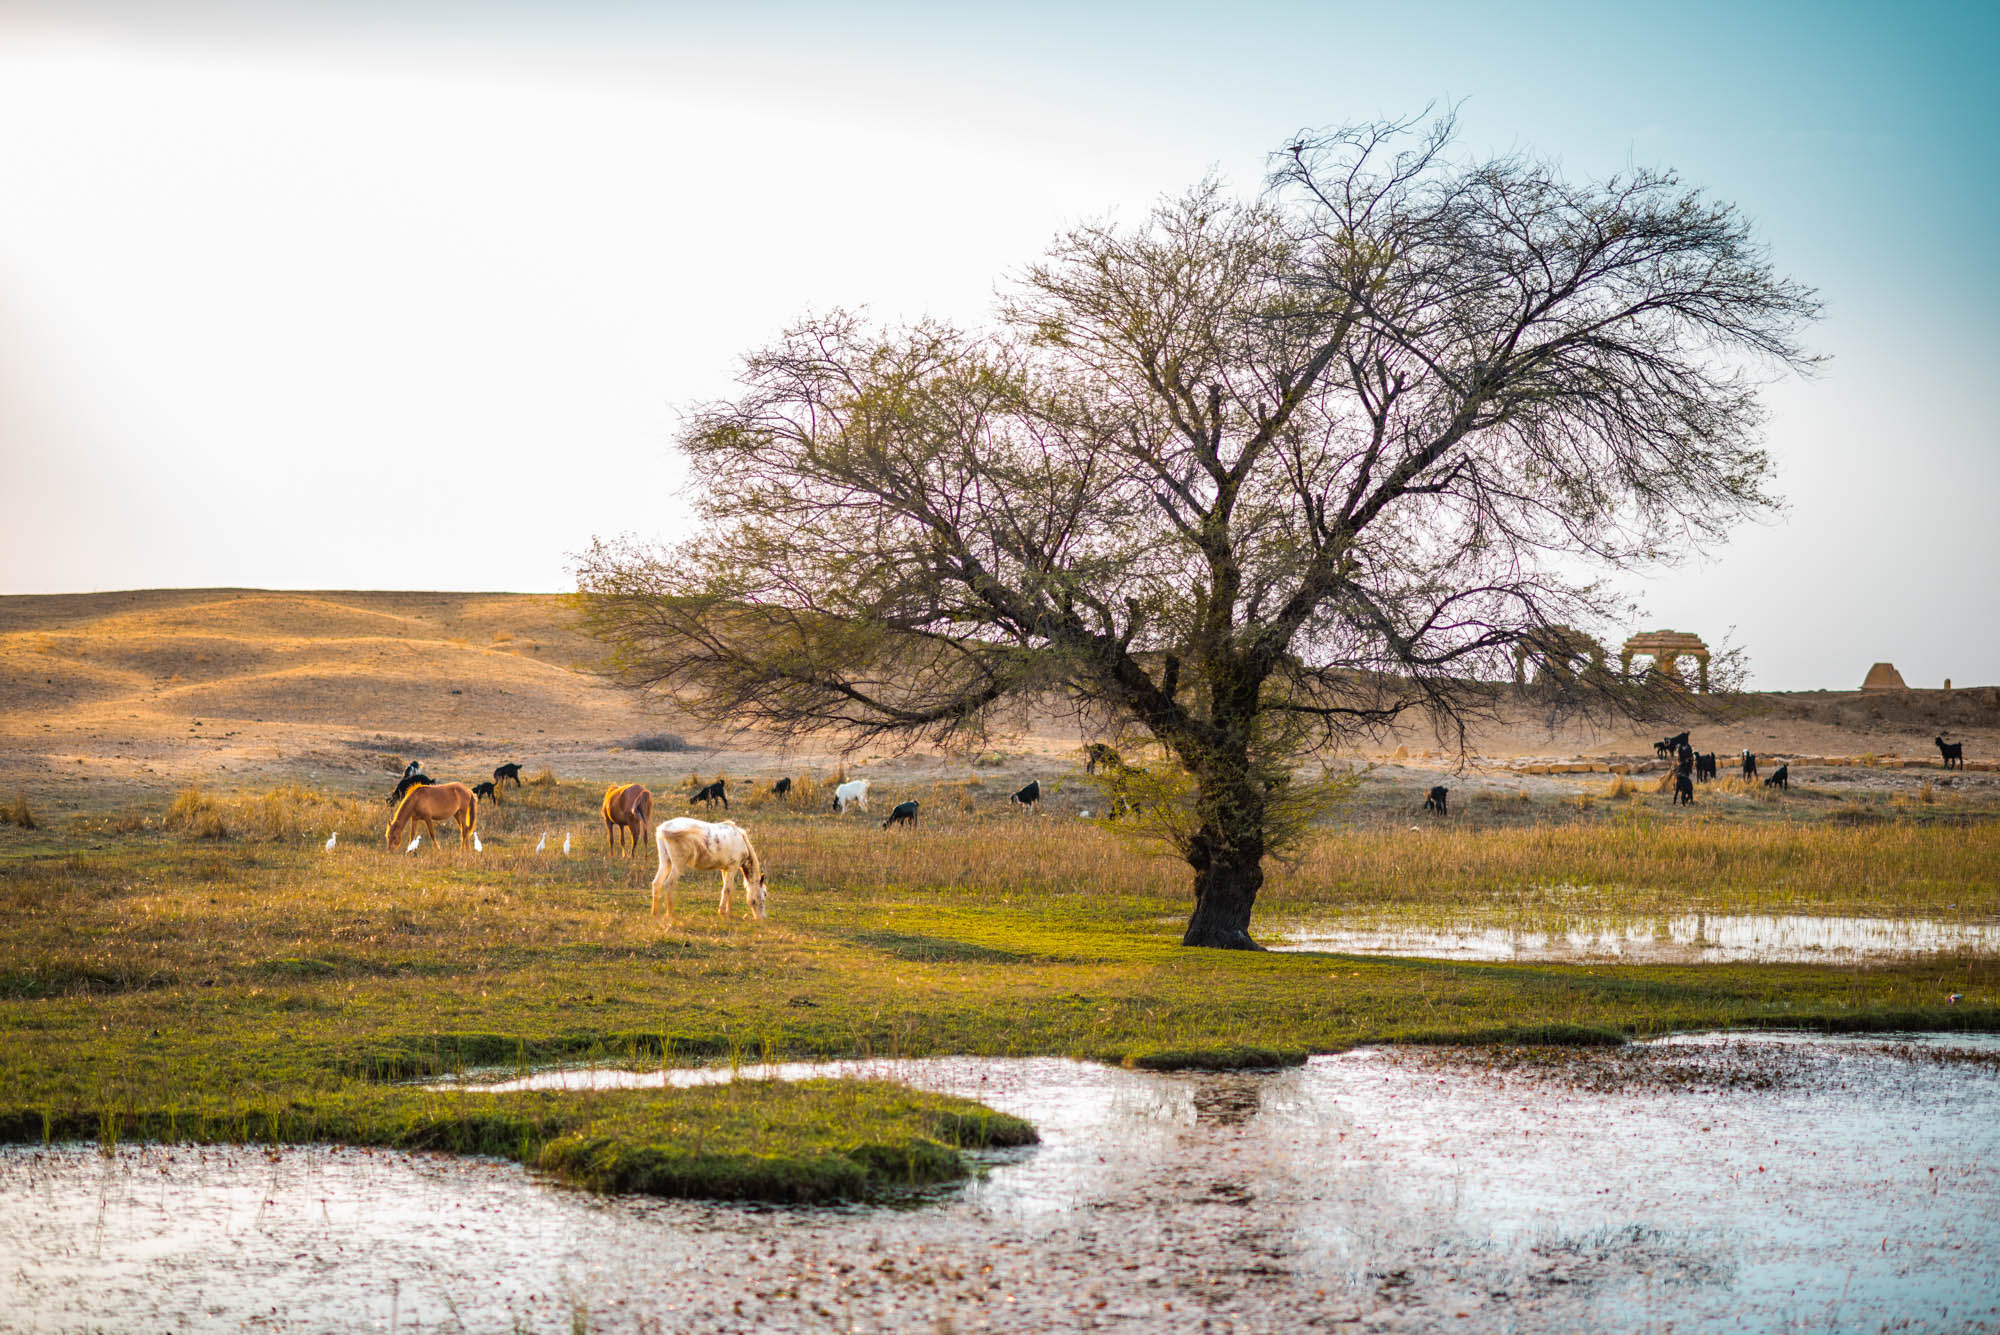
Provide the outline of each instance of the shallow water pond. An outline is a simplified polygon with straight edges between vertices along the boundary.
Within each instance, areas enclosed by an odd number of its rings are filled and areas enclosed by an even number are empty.
[[[335,1149],[18,1149],[0,1153],[0,1319],[5,1329],[568,1330],[579,1313],[591,1331],[1511,1329],[1990,1329],[2000,1324],[2000,1039],[1826,1039],[1770,1036],[1685,1038],[1606,1051],[1361,1050],[1280,1072],[1162,1075],[1045,1059],[947,1059],[868,1064],[871,1069],[1030,1117],[1045,1144],[991,1159],[986,1177],[913,1208],[766,1209],[582,1195],[504,1163]],[[539,1078],[570,1085],[660,1081],[660,1074],[566,1071]]]
[[[1288,932],[1272,949],[1478,961],[1556,962],[1601,959],[1632,963],[1813,962],[1897,959],[1942,953],[2000,954],[2000,924],[1939,922],[1934,920],[1794,915],[1692,915],[1629,922],[1589,924],[1553,930],[1469,926],[1440,929],[1411,927],[1390,923],[1305,925]]]

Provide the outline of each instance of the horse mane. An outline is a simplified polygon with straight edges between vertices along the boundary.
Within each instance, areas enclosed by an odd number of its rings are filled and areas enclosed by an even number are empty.
[[[403,809],[409,802],[412,795],[420,789],[429,785],[418,783],[410,786],[398,801],[392,814],[391,829],[400,818]]]

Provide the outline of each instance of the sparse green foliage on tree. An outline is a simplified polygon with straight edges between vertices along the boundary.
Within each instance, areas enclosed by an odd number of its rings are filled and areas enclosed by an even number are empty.
[[[681,437],[704,501],[700,536],[666,553],[600,543],[578,569],[586,616],[628,684],[668,692],[720,722],[778,730],[941,741],[975,731],[1008,699],[1059,693],[1156,738],[1189,778],[1171,834],[1195,873],[1187,944],[1245,947],[1265,856],[1290,822],[1298,760],[1419,710],[1448,731],[1511,677],[1514,646],[1605,620],[1605,594],[1562,573],[1586,562],[1615,570],[1686,549],[1769,505],[1755,391],[1761,376],[1809,364],[1796,335],[1817,310],[1810,292],[1775,275],[1740,216],[1663,174],[1575,185],[1533,159],[1452,160],[1448,121],[1423,132],[1383,125],[1303,137],[1281,155],[1264,201],[1239,203],[1210,182],[1161,204],[1142,225],[1078,228],[1011,284],[993,329],[875,328],[844,312],[809,319],[745,361],[741,396],[696,413]]]

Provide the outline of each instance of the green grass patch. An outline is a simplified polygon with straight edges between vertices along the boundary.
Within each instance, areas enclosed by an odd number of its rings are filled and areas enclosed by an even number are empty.
[[[1157,1069],[1259,1068],[1371,1042],[1593,1044],[1691,1029],[2000,1030],[2000,962],[1971,953],[1829,964],[1500,964],[1342,955],[1186,951],[1176,944],[1187,907],[1186,870],[1080,823],[1021,857],[1022,820],[998,797],[909,836],[771,802],[744,813],[773,876],[769,922],[718,917],[710,891],[686,894],[673,924],[648,917],[650,867],[580,838],[573,857],[531,853],[541,830],[591,832],[602,786],[549,782],[490,819],[487,853],[383,851],[376,799],[204,792],[176,799],[180,812],[112,828],[99,818],[0,835],[0,1132],[7,1137],[330,1140],[507,1154],[593,1188],[801,1200],[870,1193],[962,1174],[964,1147],[1016,1140],[1026,1130],[975,1105],[828,1083],[619,1094],[435,1095],[396,1082],[559,1065],[654,1066],[843,1057],[1058,1055]],[[1534,928],[1603,916],[1619,920],[1695,912],[1775,912],[1985,921],[2000,915],[2000,825],[1658,818],[1646,813],[1551,825],[1327,831],[1270,873],[1257,930],[1309,919]],[[359,824],[328,854],[322,822],[350,811]]]

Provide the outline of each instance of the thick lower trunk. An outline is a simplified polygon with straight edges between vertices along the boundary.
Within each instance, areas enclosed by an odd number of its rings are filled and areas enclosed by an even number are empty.
[[[1227,949],[1261,949],[1248,934],[1255,899],[1263,881],[1261,848],[1227,843],[1219,847],[1210,846],[1190,860],[1195,867],[1195,905],[1182,941],[1185,946]]]

